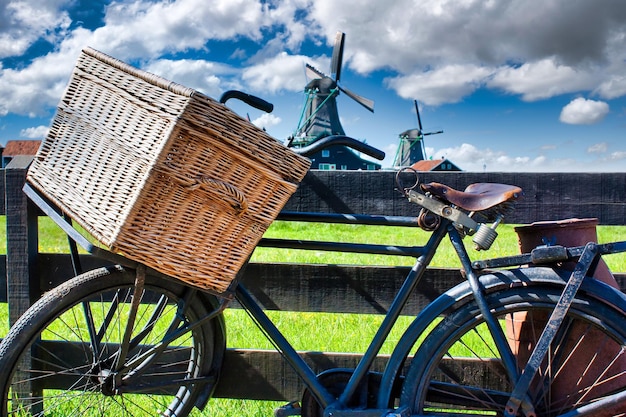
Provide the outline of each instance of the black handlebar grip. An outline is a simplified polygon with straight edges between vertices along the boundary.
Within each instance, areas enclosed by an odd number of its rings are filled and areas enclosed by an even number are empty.
[[[225,103],[228,99],[234,98],[242,101],[251,106],[267,113],[271,113],[273,110],[273,104],[266,101],[258,97],[236,90],[230,90],[223,93],[220,99],[220,103]]]

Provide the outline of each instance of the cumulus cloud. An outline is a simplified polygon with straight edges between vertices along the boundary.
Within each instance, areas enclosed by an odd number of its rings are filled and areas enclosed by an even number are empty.
[[[281,90],[294,91],[299,91],[303,89],[305,63],[309,61],[307,57],[290,55],[284,52],[272,58],[245,69],[242,74],[242,79],[255,91],[268,91],[274,93]]]
[[[161,76],[170,80],[176,80],[177,83],[193,88],[213,97],[218,97],[222,92],[228,88],[228,77],[237,71],[227,65],[200,60],[180,59],[182,60],[167,60],[164,59],[152,61],[144,67],[145,70]]]
[[[552,58],[547,58],[536,62],[526,63],[518,67],[504,66],[500,68],[489,82],[489,86],[503,90],[507,92],[521,95],[523,100],[531,101],[553,97],[561,94],[579,91],[593,87],[593,77],[585,71],[581,71],[566,65],[560,65]]]
[[[116,56],[122,59],[141,56],[148,57],[170,52],[187,50],[191,48],[202,50],[209,39],[223,40],[241,36],[257,40],[261,38],[261,29],[267,25],[262,5],[257,0],[215,0],[209,5],[203,0],[181,0],[174,2],[154,2],[146,1],[124,2],[114,2],[108,6],[105,18],[105,25],[95,30],[93,35],[94,47],[114,51]]]
[[[470,65],[449,65],[444,67],[421,73],[402,76],[387,79],[386,84],[395,90],[401,97],[409,99],[419,97],[420,102],[429,105],[438,105],[444,103],[453,103],[458,102],[484,84],[486,78],[492,73],[492,69]]]
[[[499,1],[483,2],[450,0],[445,2],[400,0],[385,4],[375,0],[364,0],[357,9],[351,3],[332,0],[292,0],[276,3],[266,3],[255,0],[214,0],[209,7],[204,0],[181,0],[169,2],[135,1],[115,1],[106,6],[102,25],[92,31],[71,29],[67,7],[75,3],[70,0],[24,0],[0,5],[0,57],[20,54],[40,38],[61,42],[52,54],[64,56],[66,75],[81,46],[89,45],[122,59],[137,62],[164,58],[169,54],[183,54],[190,50],[203,51],[208,55],[207,41],[247,39],[264,44],[256,52],[239,47],[232,52],[231,59],[250,57],[250,68],[242,73],[242,80],[254,88],[270,92],[293,91],[302,88],[302,62],[316,57],[300,58],[299,49],[303,42],[324,43],[331,47],[336,30],[340,29],[348,34],[349,46],[345,51],[344,61],[351,69],[364,74],[380,70],[391,71],[387,85],[404,98],[420,97],[427,104],[441,104],[457,102],[478,88],[487,87],[518,95],[529,101],[543,99],[566,93],[594,90],[601,98],[610,99],[626,95],[626,80],[623,75],[626,55],[622,46],[626,31],[622,22],[626,16],[626,2],[610,2],[599,7],[591,2],[567,2],[563,0],[549,0],[538,3]],[[215,88],[217,80],[201,80],[202,74],[191,75],[190,70],[184,77]],[[0,84],[14,81],[12,74],[0,72]],[[15,104],[0,110],[24,112],[21,105]],[[274,33],[270,39],[264,39],[268,33]],[[61,81],[49,79],[48,84]]]
[[[47,134],[49,130],[49,126],[36,126],[38,127],[33,127],[24,129],[20,132],[20,136],[23,137],[30,139],[43,139]]]
[[[602,121],[609,111],[609,105],[605,102],[586,99],[580,97],[573,100],[562,109],[559,119],[561,122],[569,124],[594,124]]]
[[[622,47],[626,38],[626,1],[593,2],[558,0],[535,2],[456,0],[394,1],[362,0],[356,8],[353,3],[333,0],[289,0],[279,1],[241,0],[175,0],[163,2],[150,0],[98,0],[90,12],[94,20],[89,26],[70,19],[78,17],[75,8],[84,3],[73,0],[15,0],[0,2],[0,115],[49,116],[61,95],[80,49],[88,45],[143,68],[215,96],[230,88],[243,88],[264,97],[302,90],[305,81],[303,66],[308,61],[327,73],[330,52],[337,29],[347,33],[343,72],[386,78],[384,86],[406,100],[416,98],[428,106],[459,102],[480,89],[493,89],[532,102],[569,94],[586,95],[597,100],[576,99],[563,108],[561,119],[564,123],[597,123],[609,112],[609,101],[626,96],[626,50]],[[511,157],[491,150],[488,170],[498,161],[529,166],[540,163],[542,157]],[[320,47],[313,56],[305,56],[303,45]],[[227,62],[217,65],[214,54]],[[469,160],[458,163],[463,168],[472,164]],[[266,120],[268,127],[277,120]],[[599,154],[598,148],[589,152]]]
[[[611,99],[619,97],[626,95],[626,76],[620,74],[618,75],[613,75],[607,80],[601,83],[599,87],[596,89],[596,93],[600,95],[600,97],[607,99]]]
[[[4,1],[0,3],[0,58],[4,58],[23,54],[33,43],[42,38],[48,42],[53,43],[64,35],[71,22],[68,13],[61,9],[69,4],[73,0],[51,0],[43,2],[36,0],[23,0],[21,1]]]
[[[275,126],[281,123],[282,119],[272,114],[265,113],[260,116],[252,121],[253,124],[258,127],[263,129],[267,129],[271,127]]]
[[[576,162],[572,159],[549,159],[544,155],[532,157],[521,155],[510,155],[503,151],[489,148],[484,149],[480,149],[471,144],[463,143],[461,146],[445,148],[434,151],[435,157],[442,156],[452,161],[458,166],[465,171],[476,172],[488,171],[507,172],[535,172],[558,171],[571,171],[576,170]]]
[[[350,35],[350,49],[351,64],[357,71],[366,72],[381,68],[390,67],[403,74],[414,73],[430,66],[438,67],[452,62],[492,67],[514,63],[537,62],[550,57],[568,67],[574,67],[590,62],[613,61],[618,63],[623,37],[623,20],[626,13],[626,5],[619,2],[604,3],[602,7],[588,2],[568,2],[560,0],[550,0],[539,2],[489,1],[423,1],[401,0],[381,3],[377,0],[363,0],[357,9],[350,2],[338,3],[332,0],[318,0],[311,6],[311,15],[322,24],[329,39],[337,28],[345,28]],[[594,69],[587,66],[586,71],[593,73]],[[367,25],[368,31],[362,30]]]
[[[74,61],[76,57],[71,54],[69,60],[64,54],[60,53],[34,59],[28,67],[16,69],[5,69],[0,67],[0,94],[3,98],[0,102],[0,115],[5,115],[10,112],[23,115],[36,116],[50,113],[57,103],[66,85]]]

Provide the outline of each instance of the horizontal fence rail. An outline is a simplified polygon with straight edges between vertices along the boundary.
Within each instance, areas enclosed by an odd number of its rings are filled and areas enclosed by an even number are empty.
[[[245,271],[244,281],[248,289],[265,309],[284,311],[371,314],[384,314],[410,267],[274,264],[252,263]],[[420,173],[421,182],[440,182],[459,189],[476,182],[498,182],[518,185],[524,189],[525,195],[507,221],[511,223],[522,224],[540,220],[556,220],[573,217],[597,217],[603,225],[626,225],[626,173],[581,174],[577,173],[456,173]],[[37,211],[21,192],[30,158],[17,156],[0,175],[0,191],[4,197],[0,209],[7,219],[7,253],[0,262],[0,276],[6,277],[5,285],[0,286],[0,302],[9,302],[9,321],[13,322],[42,294],[73,275],[71,262],[68,255],[38,253]],[[417,207],[411,204],[396,190],[395,173],[386,171],[311,171],[284,209],[291,212],[370,214],[385,216],[417,216]],[[295,374],[277,352],[251,349],[229,349],[225,358],[224,369],[215,395],[219,397],[273,400],[293,400],[299,398],[303,387]],[[402,314],[413,316],[445,290],[463,280],[457,269],[429,269]],[[335,367],[354,368],[361,355],[352,353],[302,352],[303,356],[316,372]],[[80,259],[84,269],[89,270],[105,264],[103,260],[85,255]],[[383,370],[387,357],[383,355],[376,360],[374,370]],[[622,289],[626,288],[626,275],[618,273],[617,278]],[[489,372],[480,372],[489,379]],[[247,384],[240,384],[243,375]]]

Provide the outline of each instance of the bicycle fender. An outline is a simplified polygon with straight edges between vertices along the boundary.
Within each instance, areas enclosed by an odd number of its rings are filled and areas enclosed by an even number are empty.
[[[469,302],[474,298],[468,282],[463,282],[447,291],[438,297],[419,313],[400,339],[391,355],[382,377],[377,403],[378,408],[384,408],[389,406],[395,381],[414,343],[426,330],[429,325],[438,317],[453,307],[458,307]],[[564,287],[572,271],[559,270],[546,267],[533,267],[496,271],[479,277],[480,283],[487,293],[518,287],[541,286],[555,286]],[[595,279],[585,279],[579,290],[590,296],[603,300],[614,308],[626,312],[626,294],[619,291]]]

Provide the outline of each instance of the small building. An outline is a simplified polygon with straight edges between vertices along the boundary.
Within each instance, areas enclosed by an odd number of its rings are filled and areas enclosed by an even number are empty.
[[[430,171],[442,172],[443,171],[458,172],[462,170],[453,163],[447,159],[443,158],[442,159],[430,160],[420,160],[410,166],[417,171],[425,172]]]
[[[346,146],[340,145],[335,145],[317,152],[309,157],[312,163],[311,169],[328,170],[381,170],[381,164],[361,158],[356,152]]]
[[[14,157],[20,155],[25,155],[34,156],[37,152],[40,146],[41,142],[40,140],[9,140],[2,152],[2,162],[1,167],[5,168]]]

